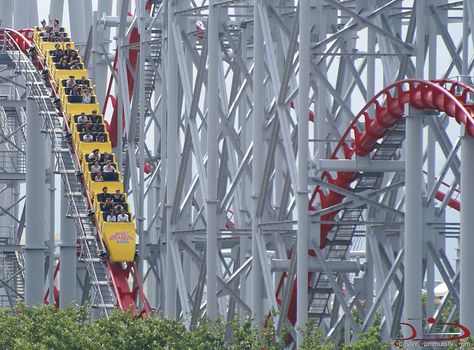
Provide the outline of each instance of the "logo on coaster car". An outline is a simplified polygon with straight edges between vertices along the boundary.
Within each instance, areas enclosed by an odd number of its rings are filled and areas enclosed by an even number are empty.
[[[128,243],[131,239],[131,237],[128,232],[114,232],[109,238],[110,241],[114,241],[117,243]]]

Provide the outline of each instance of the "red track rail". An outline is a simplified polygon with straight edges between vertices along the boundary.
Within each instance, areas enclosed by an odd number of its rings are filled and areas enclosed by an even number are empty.
[[[417,109],[435,109],[455,118],[458,123],[465,125],[467,134],[474,137],[474,122],[473,118],[474,106],[468,103],[469,94],[474,95],[474,89],[462,83],[448,80],[437,80],[429,81],[409,79],[396,82],[382,90],[370,100],[356,116],[345,132],[331,155],[331,159],[352,159],[354,155],[363,156],[369,155],[374,149],[378,140],[382,138],[403,116],[404,106],[408,104]],[[314,203],[318,198],[322,209],[340,204],[345,196],[333,191],[326,192],[318,185],[313,192],[309,204],[309,210],[315,211]],[[351,184],[356,178],[356,173],[339,171],[334,178],[329,172],[322,172],[321,179],[344,189],[349,189]],[[288,312],[288,318],[293,325],[296,323],[296,284],[294,282]],[[324,248],[328,234],[334,225],[322,224],[320,246]],[[339,210],[321,216],[321,221],[333,221]],[[277,300],[287,276],[284,272],[279,283],[276,293]],[[455,199],[450,199],[448,205],[456,210],[460,210],[460,203]],[[442,201],[446,195],[438,190],[434,198]],[[357,125],[361,118],[364,118],[364,130],[359,129]],[[372,108],[375,112],[375,117],[368,114]],[[314,251],[309,249],[308,254],[314,256]],[[311,272],[308,279],[311,280]]]
[[[111,282],[116,296],[119,309],[125,311],[131,311],[137,314],[138,306],[136,302],[138,296],[143,306],[140,315],[145,315],[149,316],[150,312],[147,301],[142,288],[141,282],[138,277],[137,270],[135,263],[127,263],[125,267],[120,263],[112,263],[107,260],[107,265],[110,275]],[[16,47],[20,50],[27,54],[32,44],[31,40],[27,39],[23,33],[27,34],[31,39],[33,31],[30,29],[19,31],[11,29],[5,29],[9,36],[10,40],[14,41]],[[87,187],[87,183],[83,182],[85,190],[85,194],[89,209],[93,209],[92,201]],[[70,144],[71,152],[76,160],[76,164],[82,169],[81,163],[78,154],[75,149],[73,143]],[[50,75],[49,80],[53,96],[57,96],[57,89],[54,80]],[[66,131],[71,131],[65,114],[61,107],[59,113],[64,118]],[[44,66],[40,59],[35,59],[34,64],[40,70],[44,69]],[[130,290],[129,279],[132,275],[136,285],[132,290]],[[102,249],[105,249],[101,238],[97,237],[99,245]],[[58,262],[54,275],[55,278],[60,268]],[[55,287],[55,300],[60,297]],[[44,300],[47,301],[47,293]],[[95,218],[95,224],[97,227],[97,222]]]

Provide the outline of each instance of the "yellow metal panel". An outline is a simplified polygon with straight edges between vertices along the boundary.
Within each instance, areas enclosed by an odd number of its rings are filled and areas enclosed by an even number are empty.
[[[75,49],[75,45],[74,42],[70,41],[71,42],[45,42],[40,39],[39,41],[40,45],[39,45],[45,56],[49,50],[54,50],[55,48],[56,43],[58,43],[61,45],[61,49],[65,49],[67,44],[71,44],[71,49]]]
[[[102,222],[101,231],[102,238],[107,248],[108,248],[109,258],[112,262],[131,262],[134,260],[135,248],[135,239],[136,237],[134,223],[126,223]]]
[[[70,77],[68,76],[74,76],[76,80],[77,79],[81,79],[83,76],[87,78],[88,77],[87,70],[83,69],[77,69],[73,70],[69,69],[55,69],[54,72],[54,79],[59,85],[59,83],[62,79],[66,79]]]
[[[94,110],[99,110],[99,107],[100,108],[98,103],[87,104],[79,103],[72,103],[66,102],[66,113],[70,114],[71,115],[75,115],[79,114],[83,112],[87,114],[91,114],[93,109]]]

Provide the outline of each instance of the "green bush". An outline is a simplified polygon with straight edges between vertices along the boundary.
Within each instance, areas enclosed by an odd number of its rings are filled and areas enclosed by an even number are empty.
[[[269,326],[265,327],[261,335],[249,319],[242,321],[235,320],[227,324],[220,319],[213,323],[204,318],[193,330],[186,330],[182,322],[155,316],[150,318],[138,318],[129,313],[114,311],[109,320],[99,319],[90,324],[87,318],[89,311],[86,307],[59,310],[51,306],[29,308],[23,305],[18,305],[13,310],[0,309],[0,349],[5,350],[150,350],[280,350],[286,349],[285,340],[290,339],[287,334],[278,339],[270,318],[267,322]],[[308,325],[304,333],[304,342],[301,346],[300,350],[334,350],[339,349],[333,342],[323,336],[320,330]],[[388,349],[385,345],[380,344],[380,330],[375,326],[354,345],[344,346],[343,350]]]

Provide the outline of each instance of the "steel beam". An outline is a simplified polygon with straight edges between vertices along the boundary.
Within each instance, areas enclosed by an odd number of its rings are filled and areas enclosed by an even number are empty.
[[[38,106],[34,99],[28,99],[27,104],[27,136],[28,142],[26,146],[27,152],[26,158],[27,162],[26,192],[28,193],[26,200],[26,206],[28,213],[26,219],[25,262],[25,303],[28,305],[41,305],[43,301],[45,266],[45,244],[47,233],[43,214],[40,209],[44,207],[46,199],[45,187],[46,165],[44,161],[46,158],[46,150],[45,146],[48,142],[44,134],[41,133],[43,121],[39,114]]]
[[[412,115],[406,115],[406,165],[405,176],[406,190],[405,199],[405,231],[404,235],[405,249],[404,262],[405,274],[404,297],[405,295],[404,310],[404,320],[409,320],[415,328],[417,332],[421,332],[422,328],[421,323],[422,309],[421,300],[422,278],[422,253],[423,219],[422,201],[423,189],[422,175],[423,167],[423,140],[422,125],[423,121],[420,116]]]
[[[308,159],[309,154],[308,149],[308,117],[309,95],[309,84],[311,68],[310,65],[311,54],[310,45],[310,37],[311,23],[310,0],[299,0],[299,58],[300,64],[298,78],[299,87],[298,96],[298,172],[296,200],[297,200],[298,226],[296,243],[297,265],[297,320],[296,324],[297,332],[297,348],[303,345],[303,330],[305,329],[308,318],[307,312],[308,308],[308,263],[309,259],[308,255],[309,235],[308,194],[308,168],[309,164]]]
[[[263,324],[263,316],[264,310],[262,288],[263,275],[261,266],[262,262],[258,251],[259,227],[259,218],[257,215],[259,197],[264,194],[260,193],[260,188],[262,180],[264,152],[264,139],[263,134],[264,128],[265,106],[265,91],[264,80],[265,76],[264,59],[264,42],[261,24],[261,18],[257,7],[262,5],[262,0],[254,0],[254,59],[253,82],[253,102],[252,125],[253,152],[252,171],[252,199],[251,203],[252,213],[252,248],[251,248],[253,259],[252,263],[251,296],[251,302],[253,321],[256,326],[261,328]]]
[[[60,299],[59,303],[61,309],[76,303],[76,265],[77,243],[77,233],[76,228],[72,219],[68,217],[68,211],[69,203],[66,197],[64,185],[61,182],[60,206],[61,204],[60,229],[60,266],[59,281]]]
[[[178,146],[176,141],[178,136],[178,121],[180,117],[178,110],[178,70],[175,63],[177,60],[176,45],[172,31],[176,1],[168,1],[168,12],[167,31],[168,35],[167,46],[167,67],[166,74],[167,92],[166,96],[167,106],[166,148],[166,157],[167,161],[166,168],[166,205],[165,209],[166,217],[166,269],[165,314],[171,317],[176,317],[176,273],[172,259],[173,239],[172,231],[174,231],[174,226],[171,221],[172,202],[176,186],[178,165]]]
[[[460,285],[460,320],[463,325],[469,329],[474,329],[474,314],[472,311],[474,308],[474,301],[472,297],[472,290],[474,290],[474,277],[471,270],[474,265],[474,255],[471,250],[474,245],[474,185],[472,180],[474,175],[474,162],[471,160],[474,159],[474,139],[470,136],[462,136],[461,143],[461,217],[460,248],[461,252],[460,271],[461,284]]]
[[[79,50],[86,46],[87,34],[85,29],[84,8],[84,0],[69,0],[68,5],[69,9],[70,27],[70,34]],[[82,55],[83,53],[81,52],[78,54]]]

